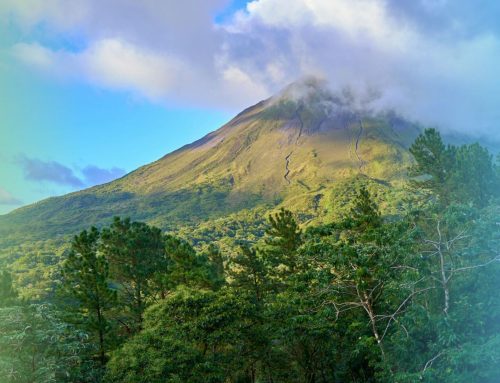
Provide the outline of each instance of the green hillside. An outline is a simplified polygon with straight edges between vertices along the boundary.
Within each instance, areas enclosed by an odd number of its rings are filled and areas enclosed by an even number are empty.
[[[51,198],[17,210],[0,218],[0,248],[6,249],[30,241],[56,240],[93,225],[101,226],[110,222],[113,216],[126,216],[154,224],[166,230],[172,230],[236,214],[244,209],[269,208],[284,206],[302,214],[306,222],[311,215],[318,219],[329,214],[332,205],[342,204],[343,196],[339,191],[348,188],[353,177],[361,177],[385,190],[391,190],[400,185],[410,160],[407,148],[419,132],[419,128],[391,113],[375,113],[356,106],[349,95],[335,95],[329,92],[316,80],[291,85],[280,93],[247,109],[216,131],[163,157],[154,163],[144,166],[116,181],[60,197]]]

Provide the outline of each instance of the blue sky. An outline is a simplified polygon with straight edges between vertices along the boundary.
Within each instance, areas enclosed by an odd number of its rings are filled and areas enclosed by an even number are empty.
[[[62,194],[114,179],[216,129],[242,109],[272,94],[289,83],[303,76],[313,75],[325,78],[334,89],[350,87],[357,95],[374,88],[382,94],[375,107],[395,109],[405,116],[442,129],[495,140],[500,139],[500,75],[497,67],[500,60],[500,4],[494,1],[438,0],[297,0],[255,0],[251,1],[209,0],[162,1],[106,0],[1,0],[0,10],[0,113],[3,119],[0,130],[0,214],[49,196]]]
[[[4,119],[0,133],[2,148],[0,155],[0,213],[5,213],[15,208],[50,196],[63,194],[107,180],[126,173],[155,160],[185,144],[197,139],[228,121],[234,112],[231,108],[209,108],[197,105],[172,105],[156,100],[152,101],[133,93],[93,86],[85,82],[46,77],[32,68],[20,66],[6,51],[11,45],[21,41],[41,41],[53,49],[79,50],[83,44],[81,36],[47,36],[46,26],[40,25],[27,32],[11,22],[3,27],[1,43],[3,64],[0,68],[0,78],[2,83],[0,112]],[[224,19],[245,4],[237,0],[221,11],[220,18]],[[97,168],[103,171],[101,179],[85,179],[85,169]],[[73,173],[69,178],[59,174],[66,169]]]

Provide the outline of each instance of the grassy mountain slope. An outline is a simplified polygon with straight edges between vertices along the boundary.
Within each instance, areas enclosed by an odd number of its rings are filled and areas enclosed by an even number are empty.
[[[419,131],[418,127],[390,113],[373,113],[355,105],[348,96],[334,95],[325,90],[318,82],[310,80],[290,86],[276,96],[248,108],[218,130],[189,145],[183,147],[148,165],[144,166],[116,181],[60,197],[51,198],[17,210],[0,218],[0,248],[12,247],[26,241],[55,239],[72,234],[90,226],[109,223],[111,216],[119,215],[149,222],[168,230],[234,215],[245,209],[268,209],[278,205],[283,205],[302,213],[305,218],[310,214],[320,217],[328,214],[328,207],[340,203],[353,178],[361,177],[387,189],[400,184],[411,159],[407,149]]]

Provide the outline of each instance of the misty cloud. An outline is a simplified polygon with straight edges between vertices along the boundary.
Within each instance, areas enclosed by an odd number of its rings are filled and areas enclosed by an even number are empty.
[[[123,176],[125,174],[125,170],[118,168],[105,169],[92,165],[87,166],[81,170],[81,177],[75,170],[56,161],[44,161],[37,159],[21,156],[17,161],[23,170],[25,178],[28,180],[38,182],[47,182],[64,186],[68,186],[75,189],[93,186],[98,184],[102,184]]]
[[[227,30],[231,35],[227,52],[229,62],[238,63],[247,73],[257,73],[263,83],[272,83],[275,76],[268,68],[281,68],[281,78],[292,78],[306,74],[318,74],[328,79],[334,89],[349,87],[361,94],[367,87],[381,91],[380,108],[393,108],[411,118],[449,130],[453,129],[477,135],[494,135],[500,139],[499,125],[500,78],[496,66],[500,59],[500,38],[492,31],[470,29],[468,33],[454,31],[468,27],[465,21],[460,26],[450,25],[448,29],[432,29],[428,31],[419,27],[425,17],[405,17],[410,12],[402,7],[396,12],[396,6],[385,0],[334,0],[326,2],[319,0],[289,0],[286,7],[278,0],[257,0],[248,4],[247,10],[237,15]],[[419,6],[423,9],[429,1],[422,1]],[[468,14],[461,14],[464,20],[468,18]],[[447,2],[432,2],[441,3],[445,9]]]
[[[20,205],[23,203],[19,199],[15,198],[12,194],[5,190],[4,188],[0,187],[0,205],[6,205],[13,206]]]
[[[5,0],[0,7],[0,14],[10,14],[14,21],[28,29],[47,22],[57,33],[84,32],[86,45],[78,50],[53,49],[38,42],[18,42],[11,51],[19,60],[50,74],[88,81],[96,86],[130,92],[156,102],[238,110],[272,94],[290,82],[306,75],[326,77],[334,90],[349,87],[362,94],[367,89],[377,89],[382,95],[379,101],[379,108],[393,108],[411,118],[446,129],[500,138],[499,120],[500,78],[497,67],[500,60],[500,4],[484,0],[473,2],[462,0],[288,0],[284,6],[283,0],[255,0],[222,24],[214,24],[215,15],[230,3],[223,0],[156,1],[76,0],[70,4],[62,0],[47,0],[46,6],[40,7],[35,0]]]

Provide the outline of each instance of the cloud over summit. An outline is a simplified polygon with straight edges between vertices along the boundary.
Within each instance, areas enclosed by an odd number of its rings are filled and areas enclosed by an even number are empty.
[[[253,0],[220,25],[212,21],[230,2],[221,0],[194,1],[154,1],[76,0],[72,5],[75,10],[68,19],[61,18],[69,4],[61,0],[48,0],[46,8],[22,6],[16,0],[6,0],[0,8],[0,15],[10,10],[11,17],[26,27],[49,23],[56,34],[81,33],[86,43],[78,49],[56,48],[39,41],[21,41],[11,48],[16,57],[46,73],[87,81],[95,86],[129,92],[156,102],[231,109],[235,111],[272,94],[295,79],[311,74],[326,77],[333,88],[378,89],[383,93],[381,104],[428,124],[436,124],[445,129],[500,138],[500,76],[496,67],[500,61],[500,5],[490,1],[442,0],[296,0]]]

